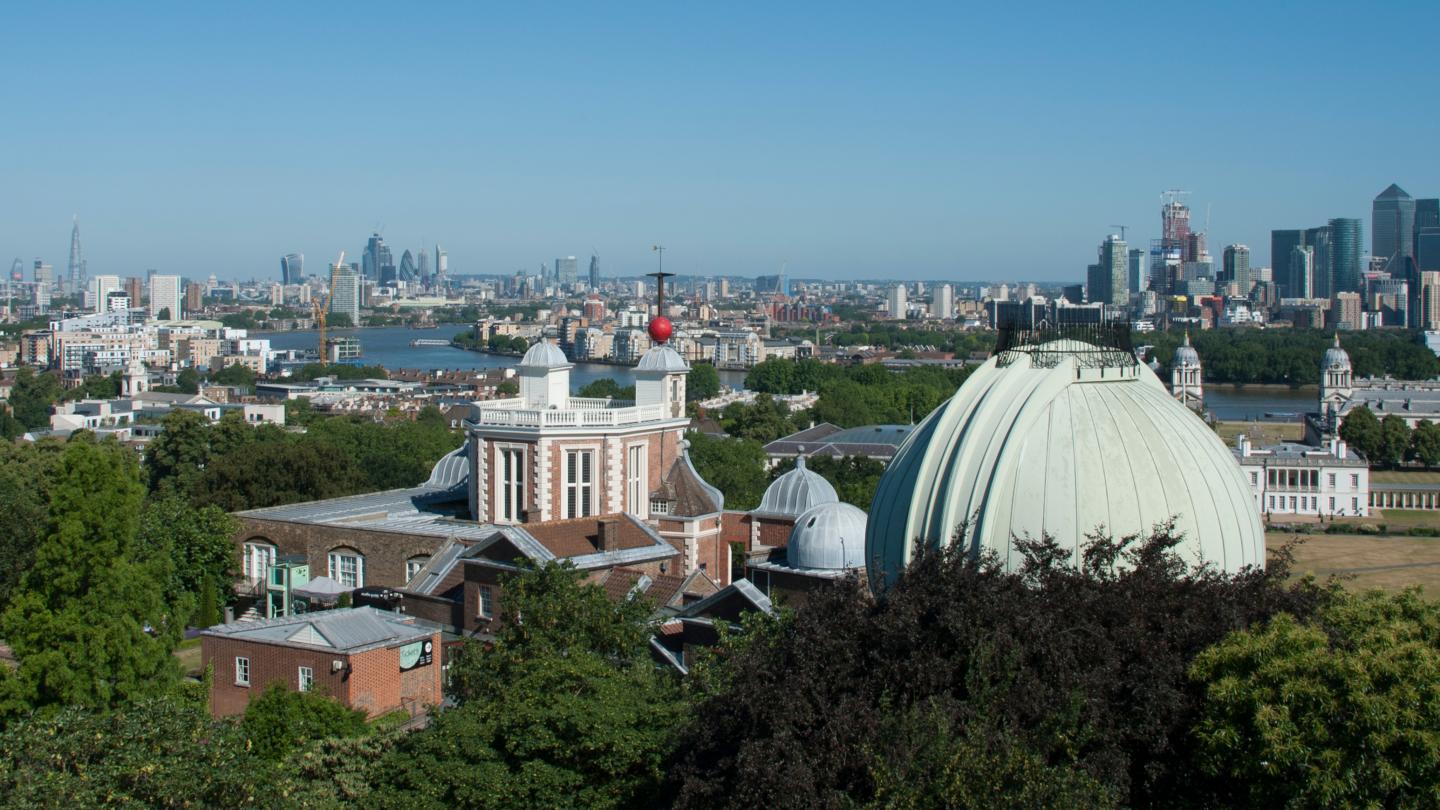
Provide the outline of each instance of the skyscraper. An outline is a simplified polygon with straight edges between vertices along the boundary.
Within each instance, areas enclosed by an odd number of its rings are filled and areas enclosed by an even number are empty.
[[[890,288],[887,300],[888,315],[892,319],[905,319],[908,313],[907,294],[905,286],[901,284],[895,284]]]
[[[125,293],[130,302],[130,307],[138,307],[142,306],[143,298],[143,291],[144,287],[141,279],[137,277],[130,277],[125,279],[124,284]]]
[[[1402,256],[1413,256],[1413,240],[1416,216],[1416,200],[1397,185],[1393,183],[1374,199],[1372,206],[1372,255],[1386,259]]]
[[[385,266],[393,266],[393,257],[389,248],[385,244],[383,238],[378,234],[372,234],[368,241],[362,259],[362,269],[365,278],[375,281],[381,281]]]
[[[431,271],[429,255],[426,249],[422,247],[419,252],[417,258],[417,269],[420,283],[424,286],[428,287],[431,283]]]
[[[1303,245],[1298,245],[1292,248],[1289,257],[1289,272],[1290,286],[1287,297],[1296,298],[1314,298],[1314,248]]]
[[[1432,198],[1416,200],[1416,211],[1414,240],[1415,244],[1414,252],[1418,272],[1429,272],[1440,271],[1440,199]]]
[[[281,258],[281,280],[283,284],[290,285],[303,283],[303,264],[304,258],[302,253],[290,253]]]
[[[1146,253],[1139,248],[1129,249],[1128,257],[1129,271],[1128,288],[1133,293],[1139,293],[1144,291],[1148,279]]]
[[[169,320],[179,320],[185,317],[182,305],[182,290],[180,277],[172,275],[156,275],[150,278],[150,293],[148,311],[151,319],[164,319],[167,314]]]
[[[398,280],[408,283],[415,283],[418,279],[418,275],[411,252],[407,249],[402,254],[398,272]]]
[[[123,289],[120,278],[114,275],[98,275],[88,280],[84,291],[83,302],[85,308],[94,312],[100,312],[107,311],[106,301],[109,294]]]
[[[203,311],[203,300],[205,293],[205,286],[199,283],[191,282],[186,285],[185,290],[184,313],[188,316]],[[151,279],[153,283],[154,276],[152,274]]]
[[[1359,292],[1362,288],[1362,263],[1361,250],[1363,227],[1360,220],[1351,218],[1335,218],[1328,221],[1327,229],[1329,238],[1326,274],[1330,287],[1322,293],[1329,298],[1340,292]]]
[[[578,281],[578,266],[576,257],[570,256],[563,258],[557,258],[554,262],[554,280],[560,287],[571,287]]]
[[[941,284],[936,287],[932,295],[931,315],[936,318],[949,320],[954,317],[954,300],[953,289],[950,284]]]
[[[590,290],[598,290],[600,286],[600,265],[598,255],[591,254],[589,265],[588,280]]]
[[[1300,297],[1292,291],[1298,288],[1297,279],[1291,275],[1292,264],[1291,257],[1294,248],[1305,245],[1305,231],[1297,229],[1271,230],[1271,259],[1273,279],[1281,298]]]
[[[1098,260],[1088,273],[1088,298],[1091,303],[1102,303],[1113,306],[1126,306],[1129,300],[1128,280],[1129,270],[1129,253],[1127,244],[1117,235],[1112,234],[1107,237],[1098,248]]]
[[[67,268],[67,278],[70,294],[86,289],[84,283],[86,274],[86,270],[81,243],[77,217],[73,219],[69,261]]]
[[[1181,261],[1194,261],[1194,255],[1188,251],[1192,248],[1190,237],[1190,209],[1180,201],[1180,195],[1185,192],[1167,191],[1162,194],[1162,239],[1166,248],[1179,248],[1182,254]]]
[[[448,254],[437,244],[435,247],[435,272],[438,281],[442,281],[447,277],[448,271]]]
[[[359,324],[360,315],[361,279],[350,266],[331,264],[329,313],[333,315],[343,315],[348,317],[352,325]]]
[[[1235,284],[1240,296],[1248,295],[1251,285],[1250,262],[1250,249],[1244,244],[1233,244],[1226,247],[1223,254],[1223,263],[1222,267],[1225,283]]]

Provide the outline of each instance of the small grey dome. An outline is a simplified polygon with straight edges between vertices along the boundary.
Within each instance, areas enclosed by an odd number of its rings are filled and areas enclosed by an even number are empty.
[[[1182,346],[1178,347],[1174,355],[1174,365],[1179,366],[1196,367],[1200,366],[1200,359],[1197,351],[1191,344],[1191,343],[1187,332]]]
[[[788,565],[798,568],[830,570],[846,570],[864,567],[865,539],[867,520],[866,513],[853,505],[837,501],[818,505],[808,510],[798,518],[787,545],[786,556]]]
[[[769,485],[756,512],[757,514],[782,517],[797,517],[812,508],[821,504],[838,502],[838,497],[832,485],[823,476],[806,469],[804,456],[797,456],[795,469],[782,475]]]
[[[687,373],[690,368],[683,358],[672,348],[668,345],[657,345],[647,350],[636,367],[636,371],[641,372]]]
[[[570,363],[559,348],[547,339],[542,337],[539,341],[531,346],[524,355],[520,363],[521,368],[538,368],[542,369],[568,367]]]
[[[1339,338],[1337,333],[1331,348],[1326,351],[1323,361],[1323,368],[1333,370],[1348,370],[1352,368],[1349,355],[1340,345]]]

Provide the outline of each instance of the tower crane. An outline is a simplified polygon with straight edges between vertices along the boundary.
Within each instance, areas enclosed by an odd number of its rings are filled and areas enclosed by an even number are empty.
[[[1113,224],[1108,227],[1113,228],[1119,228],[1121,241],[1126,241],[1126,231],[1128,226],[1121,224],[1117,225]]]
[[[317,326],[318,338],[319,363],[325,365],[327,357],[326,322],[330,300],[333,296],[334,288],[339,271],[344,265],[345,252],[342,250],[331,272],[329,287],[325,296],[311,299],[312,314]]]

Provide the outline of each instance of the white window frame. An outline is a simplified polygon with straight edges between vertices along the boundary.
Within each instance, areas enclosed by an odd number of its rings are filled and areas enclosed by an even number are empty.
[[[234,678],[235,685],[248,687],[251,685],[250,670],[250,660],[248,656],[236,656]]]
[[[298,691],[303,692],[308,692],[313,688],[315,679],[313,668],[308,666],[299,666],[297,670],[297,683]]]
[[[496,480],[494,515],[499,523],[520,523],[526,507],[525,499],[526,470],[529,462],[527,448],[523,445],[497,445],[495,458]],[[518,460],[518,470],[512,463]],[[507,495],[514,499],[507,503]]]
[[[276,563],[278,556],[278,550],[276,546],[270,543],[247,541],[244,545],[242,564],[246,578],[256,581],[268,581],[269,571]]]
[[[486,584],[480,584],[478,587],[477,604],[477,614],[480,618],[489,619],[494,618],[494,590],[492,585]]]
[[[364,555],[355,550],[347,548],[338,548],[328,552],[328,576],[345,587],[352,589],[364,588]],[[354,584],[349,583],[342,570],[344,559],[355,559],[354,576]]]
[[[430,557],[426,556],[421,556],[408,559],[405,564],[406,568],[406,575],[405,580],[407,587],[415,576],[424,565],[428,563]]]
[[[643,519],[649,518],[648,458],[649,442],[628,444],[626,451],[626,507],[629,512]]]
[[[595,514],[596,470],[597,449],[591,448],[566,448],[563,455],[564,465],[562,470],[563,480],[563,515],[565,519],[587,517]]]

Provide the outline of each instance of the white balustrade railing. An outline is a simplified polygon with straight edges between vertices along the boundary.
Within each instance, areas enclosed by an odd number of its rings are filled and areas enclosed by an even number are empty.
[[[538,428],[543,427],[608,427],[629,425],[660,420],[668,417],[664,405],[654,405],[598,408],[593,406],[573,407],[576,400],[571,399],[572,408],[548,410],[515,408],[507,403],[501,408],[492,408],[489,402],[484,403],[473,422],[481,426]]]

